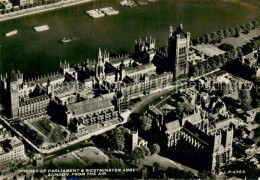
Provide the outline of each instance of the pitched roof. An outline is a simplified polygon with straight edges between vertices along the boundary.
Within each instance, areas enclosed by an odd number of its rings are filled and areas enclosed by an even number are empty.
[[[22,106],[35,103],[36,102],[38,102],[49,99],[49,96],[45,94],[45,95],[38,96],[33,98],[30,98],[22,102],[20,102],[20,106]]]
[[[191,123],[196,122],[202,120],[202,117],[200,112],[196,112],[198,113],[195,113],[191,115],[190,116],[190,121]]]
[[[212,145],[213,141],[214,143],[214,138],[213,136],[209,136],[197,128],[192,124],[190,122],[186,121],[183,127],[183,130],[190,135],[197,139],[201,142],[206,145]]]
[[[109,60],[112,65],[120,63],[126,61],[130,61],[131,59],[131,55],[129,54],[127,55],[123,55],[119,57],[114,58],[110,58],[110,60]]]
[[[168,123],[166,123],[166,127],[167,131],[171,131],[177,129],[181,127],[181,125],[179,121],[180,120],[176,120]]]
[[[134,67],[128,68],[126,70],[126,74],[130,74],[141,71],[148,69],[154,69],[155,71],[156,67],[156,66],[153,65],[155,64],[149,63],[142,65],[132,68]]]
[[[87,100],[83,101],[68,105],[68,111],[73,112],[73,113],[78,115],[89,112],[94,111],[105,108],[109,107],[113,107],[112,100],[111,98],[107,99],[94,98],[90,100]]]
[[[162,115],[163,114],[162,111],[155,106],[150,106],[149,109],[149,111],[156,115]]]

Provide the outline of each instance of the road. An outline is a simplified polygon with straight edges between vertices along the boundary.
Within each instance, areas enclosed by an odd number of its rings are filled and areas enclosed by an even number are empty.
[[[138,113],[145,105],[149,104],[156,99],[171,91],[174,91],[173,87],[172,87],[168,89],[164,89],[157,92],[152,93],[148,95],[141,97],[141,101],[137,103],[131,108],[133,113]]]
[[[44,12],[52,10],[58,9],[75,5],[83,3],[93,1],[91,0],[66,0],[68,1],[63,1],[51,4],[43,5],[34,7],[21,10],[0,15],[0,22],[3,21],[9,20],[21,17],[30,15]]]

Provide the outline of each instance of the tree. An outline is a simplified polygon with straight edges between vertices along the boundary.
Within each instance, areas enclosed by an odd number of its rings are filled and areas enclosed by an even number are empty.
[[[253,24],[250,22],[246,24],[246,26],[249,31],[253,29]]]
[[[260,26],[259,25],[258,21],[253,21],[252,24],[253,25],[252,29],[256,29]]]
[[[199,172],[198,173],[198,177],[202,179],[206,179],[209,180],[214,179],[214,175],[210,173],[212,172],[208,171],[201,171]]]
[[[241,104],[241,108],[246,111],[251,109],[251,104],[252,100],[251,95],[249,90],[241,90],[240,92],[240,96],[239,96]]]
[[[146,157],[150,156],[151,154],[150,150],[146,147],[143,147],[144,152]]]
[[[216,61],[212,58],[211,57],[208,61],[208,65],[209,64],[211,68],[210,69],[209,67],[210,71],[214,70],[218,68]]]
[[[230,31],[230,35],[233,36],[235,36],[236,32],[234,28],[232,28],[228,31]]]
[[[221,44],[219,47],[219,49],[226,51],[229,51],[235,48],[234,47],[233,45],[224,43],[225,44]]]
[[[229,52],[231,52],[231,58],[234,59],[238,58],[238,56],[239,54],[237,49],[233,49]]]
[[[238,56],[239,56],[243,55],[242,50],[241,48],[237,48]]]
[[[255,117],[255,122],[259,124],[260,124],[260,112],[258,112]]]
[[[155,144],[152,145],[151,150],[150,150],[152,155],[157,154],[160,152],[160,146],[159,145],[155,143]]]
[[[192,42],[195,47],[197,45],[200,44],[200,40],[201,39],[197,38],[192,41]]]
[[[199,70],[197,66],[195,65],[190,65],[189,68],[189,75],[195,77],[199,76]]]
[[[141,126],[142,130],[147,131],[151,129],[152,123],[152,119],[146,116],[142,116],[140,119],[140,128]]]
[[[201,43],[205,43],[205,37],[203,35],[201,38],[200,36],[200,41]]]
[[[245,24],[243,25],[240,26],[240,27],[243,32],[247,31],[248,29]]]
[[[205,42],[207,43],[211,43],[211,37],[208,33],[206,34],[205,34],[204,38],[205,36]]]
[[[219,57],[220,61],[222,64],[223,66],[227,61],[227,59],[224,54],[221,54],[217,57]]]
[[[158,162],[154,162],[153,165],[154,171],[157,172],[159,170],[160,166]]]
[[[242,29],[239,27],[238,26],[235,30],[235,37],[239,37],[241,32],[242,32]]]
[[[129,127],[133,127],[138,128],[140,123],[139,124],[140,114],[136,113],[131,113],[129,117],[130,120],[128,124],[131,126]]]
[[[199,71],[199,75],[201,75],[205,74],[205,70],[204,67],[203,62],[199,62],[197,65]]]
[[[220,60],[220,56],[217,56],[215,55],[211,58],[215,61],[217,68],[219,68],[223,66],[223,62]]]
[[[123,128],[116,128],[108,132],[108,134],[106,138],[111,147],[115,150],[123,150],[125,147],[125,132]]]
[[[207,73],[211,71],[212,69],[212,67],[210,63],[208,62],[210,61],[203,61],[202,63],[204,67],[203,68],[205,69],[205,73]]]
[[[131,159],[136,162],[138,159],[139,163],[141,159],[146,159],[144,158],[148,156],[145,155],[150,154],[145,150],[146,149],[142,147],[138,147],[134,149],[130,155],[130,159]]]
[[[221,30],[216,33],[219,35],[219,39],[221,40],[225,38],[225,36],[223,30]]]
[[[212,43],[216,43],[219,39],[219,35],[215,32],[213,32],[211,33]]]
[[[231,35],[230,31],[227,29],[225,29],[224,32],[224,36],[226,37],[230,37]]]
[[[124,168],[126,166],[123,160],[118,158],[113,157],[109,159],[108,164],[109,168]]]
[[[232,52],[228,51],[224,53],[224,55],[227,60],[228,62],[231,57],[231,53]]]

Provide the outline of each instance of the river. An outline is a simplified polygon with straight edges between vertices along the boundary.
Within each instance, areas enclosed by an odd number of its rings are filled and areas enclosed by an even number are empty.
[[[25,74],[26,78],[41,74],[46,74],[58,70],[60,61],[66,60],[73,64],[83,62],[87,55],[92,59],[96,58],[99,47],[108,51],[113,55],[122,52],[132,52],[134,49],[134,40],[148,36],[156,37],[156,47],[166,46],[168,33],[168,28],[171,24],[175,29],[179,22],[179,16],[181,10],[182,21],[185,31],[190,31],[192,37],[200,36],[205,33],[236,26],[260,18],[260,10],[256,8],[235,2],[225,2],[217,0],[185,0],[181,1],[167,0],[160,0],[146,6],[139,6],[135,8],[121,7],[118,0],[97,0],[87,3],[58,10],[12,20],[0,23],[0,43],[1,47],[0,58],[0,74],[8,72],[11,60],[16,68]],[[112,6],[120,11],[119,15],[112,16],[108,16],[98,19],[94,19],[86,15],[84,11],[107,6]],[[34,26],[42,25],[47,23],[50,28],[48,31],[38,33],[33,30]],[[57,41],[63,37],[72,37],[76,39],[70,43],[62,44]],[[14,29],[20,30],[18,34],[12,37],[5,37],[5,33]]]

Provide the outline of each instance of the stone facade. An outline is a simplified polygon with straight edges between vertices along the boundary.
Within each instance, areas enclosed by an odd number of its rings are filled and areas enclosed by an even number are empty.
[[[188,62],[189,58],[190,38],[190,34],[189,32],[185,33],[183,30],[183,26],[181,23],[175,32],[174,33],[172,28],[171,26],[169,30],[168,49],[168,62],[170,69],[173,73],[173,76],[174,80],[177,80],[188,75],[189,64]]]
[[[13,137],[7,140],[10,140],[10,147],[0,147],[0,169],[3,169],[7,167],[10,167],[10,165],[15,163],[20,162],[25,158],[24,144],[16,137]]]

